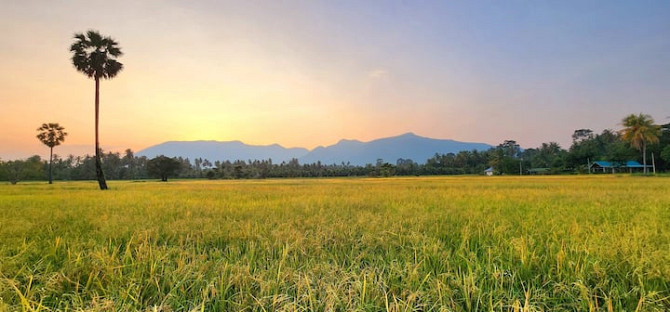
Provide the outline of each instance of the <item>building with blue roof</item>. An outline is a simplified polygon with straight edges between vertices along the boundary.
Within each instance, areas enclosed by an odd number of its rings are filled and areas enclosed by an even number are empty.
[[[624,172],[628,171],[630,173],[638,171],[643,171],[644,167],[645,166],[634,160],[629,160],[625,162],[598,161],[592,162],[589,166],[589,171],[595,173],[601,172],[604,173],[609,173]],[[652,168],[652,165],[647,165],[647,168]]]

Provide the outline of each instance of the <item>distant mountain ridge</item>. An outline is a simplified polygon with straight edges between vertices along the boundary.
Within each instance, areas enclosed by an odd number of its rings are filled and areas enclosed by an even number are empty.
[[[482,151],[490,149],[493,146],[483,143],[460,142],[452,140],[425,138],[412,133],[407,133],[402,135],[393,137],[379,139],[368,142],[362,142],[355,140],[342,140],[336,144],[326,147],[318,147],[299,159],[301,163],[312,163],[319,161],[325,164],[348,162],[353,165],[364,165],[370,163],[374,164],[378,158],[393,164],[400,158],[410,159],[418,163],[423,163],[437,153],[441,154],[456,153],[463,151],[479,150]]]
[[[152,158],[159,155],[164,155],[170,157],[182,157],[191,159],[200,158],[207,159],[211,161],[259,160],[270,159],[275,163],[287,162],[294,158],[303,164],[320,162],[324,164],[334,164],[347,163],[354,165],[374,164],[378,158],[386,162],[395,163],[399,158],[410,159],[418,163],[423,163],[437,153],[444,154],[475,150],[484,151],[490,149],[491,145],[483,143],[461,142],[453,140],[437,139],[422,137],[412,133],[407,133],[399,136],[378,139],[368,142],[363,142],[356,140],[341,140],[336,144],[326,147],[320,146],[311,151],[305,148],[285,148],[277,144],[269,145],[248,145],[238,141],[172,141],[159,144],[140,151],[136,155]]]
[[[264,160],[271,159],[276,162],[288,161],[292,159],[301,157],[309,152],[306,148],[285,148],[277,144],[267,145],[249,145],[239,141],[170,141],[152,146],[137,152],[137,156],[144,156],[151,158],[161,155],[172,157],[179,157],[188,158],[191,160],[198,158],[207,159],[213,162],[218,160],[223,161],[228,160],[232,161],[239,160]]]

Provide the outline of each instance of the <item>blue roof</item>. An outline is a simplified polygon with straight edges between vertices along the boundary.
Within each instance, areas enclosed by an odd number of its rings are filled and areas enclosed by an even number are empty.
[[[591,165],[596,164],[601,167],[605,167],[609,168],[614,166],[613,165],[611,162],[607,161],[594,161]]]
[[[494,170],[492,169],[494,168],[490,167],[486,169],[485,168],[485,172],[491,172]]]
[[[626,162],[626,167],[635,168],[642,168],[645,166],[636,161],[632,161],[630,160]],[[652,165],[647,165],[647,167],[652,167]]]
[[[630,160],[625,162],[625,164],[621,163],[606,161],[594,161],[591,165],[592,167],[595,163],[596,164],[601,167],[606,168],[618,167],[635,168],[644,168],[644,165],[643,165],[636,161]],[[647,167],[652,167],[652,165],[647,165]]]

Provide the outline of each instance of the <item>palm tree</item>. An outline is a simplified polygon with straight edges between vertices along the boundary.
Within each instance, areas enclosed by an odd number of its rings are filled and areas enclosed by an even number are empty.
[[[64,140],[67,133],[63,131],[64,127],[61,126],[57,123],[43,123],[41,127],[36,130],[40,132],[36,137],[44,144],[50,148],[49,171],[49,184],[52,184],[52,171],[53,149],[56,146],[60,145]]]
[[[99,126],[99,90],[100,78],[110,79],[116,76],[123,68],[123,64],[115,60],[123,54],[117,44],[111,37],[104,37],[96,31],[90,30],[85,34],[81,33],[75,34],[74,38],[77,41],[71,45],[70,51],[73,52],[72,61],[76,69],[89,77],[95,79],[95,154],[96,174],[101,191],[107,189],[107,186],[101,165],[98,130]]]
[[[660,127],[654,124],[654,120],[651,116],[644,114],[632,114],[627,116],[622,121],[622,125],[627,128],[621,129],[622,138],[631,144],[631,146],[641,151],[643,156],[644,173],[647,174],[648,170],[646,163],[646,145],[656,143],[659,141]]]

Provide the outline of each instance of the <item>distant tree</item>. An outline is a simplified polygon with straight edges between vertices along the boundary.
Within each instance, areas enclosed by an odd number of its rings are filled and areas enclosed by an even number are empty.
[[[202,176],[202,158],[195,158],[194,161],[194,169],[196,172],[198,178],[201,178]]]
[[[572,168],[580,172],[586,172],[590,163],[597,160],[608,160],[617,161],[622,154],[620,148],[612,146],[623,142],[620,135],[616,132],[605,128],[600,134],[594,135],[592,133],[582,136],[578,139],[573,141],[568,153],[564,156],[566,167]]]
[[[53,172],[52,168],[53,160],[53,148],[61,144],[64,140],[67,133],[63,131],[64,127],[61,126],[57,123],[43,123],[42,126],[37,129],[38,133],[37,138],[44,144],[50,148],[49,168],[48,179],[48,183],[52,185],[52,180]]]
[[[604,159],[612,162],[616,164],[620,164],[622,165],[626,163],[627,160],[636,159],[638,154],[636,150],[619,136],[616,140],[604,145],[605,156]]]
[[[5,163],[2,163],[2,176],[12,184],[16,184],[23,180],[41,180],[44,176],[44,168],[45,164],[37,154],[24,160],[19,160],[9,161]]]
[[[234,165],[234,178],[236,179],[240,179],[244,177],[244,174],[243,169],[244,169],[243,165],[239,164]]]
[[[542,143],[541,146],[535,149],[528,149],[523,152],[524,156],[529,153],[528,157],[530,160],[530,165],[535,168],[551,168],[553,172],[559,172],[564,166],[564,159],[566,151],[562,149],[558,143],[554,142],[550,142],[548,143]]]
[[[573,142],[579,142],[584,140],[593,139],[594,137],[593,131],[590,129],[577,129],[579,130],[575,130],[572,136]]]
[[[43,161],[39,155],[35,155],[30,157],[23,161],[23,178],[26,180],[33,180],[31,181],[43,180],[45,176],[44,170],[47,165],[46,161]]]
[[[518,156],[520,152],[520,145],[514,140],[506,140],[501,144],[498,146],[503,149],[505,155],[513,158]]]
[[[70,172],[71,173],[70,169],[74,166],[74,155],[69,155],[66,157],[60,157],[56,154],[54,154],[53,159],[53,178],[54,180],[58,179],[63,180],[71,180]]]
[[[3,162],[0,158],[0,181],[4,181],[8,180],[7,173],[7,162]]]
[[[622,138],[631,144],[631,146],[641,151],[643,157],[644,173],[648,174],[648,169],[646,165],[646,149],[648,144],[652,144],[658,142],[660,133],[660,127],[654,124],[654,120],[651,116],[643,114],[632,114],[627,116],[622,120],[622,124],[625,128],[621,130]]]
[[[521,155],[521,150],[519,144],[514,140],[505,140],[505,141],[492,150],[489,160],[489,164],[494,170],[496,174],[519,174],[520,170],[521,159],[516,158]]]
[[[382,164],[379,170],[379,176],[388,177],[394,175],[395,175],[395,167],[391,164],[386,162]]]
[[[4,169],[8,181],[13,185],[17,184],[23,177],[23,173],[24,165],[23,161],[17,160],[13,160],[15,161],[10,161],[5,164]]]
[[[666,147],[670,146],[670,124],[660,125],[660,132],[659,139],[658,143],[654,144],[648,146],[647,151],[648,154],[654,154],[654,159],[655,165],[658,171],[663,171],[670,172],[670,163],[662,157],[663,151]]]
[[[161,155],[149,160],[147,164],[147,168],[149,175],[160,178],[164,182],[168,182],[168,177],[172,176],[176,176],[180,169],[181,163],[175,158],[171,158]]]
[[[121,179],[122,172],[124,168],[123,167],[121,156],[119,152],[109,152],[105,153],[105,152],[101,150],[102,169],[108,179],[115,180]]]
[[[131,149],[127,149],[124,151],[124,155],[121,160],[122,164],[122,168],[120,178],[123,179],[134,179],[136,174],[135,165],[135,157],[133,152]]]
[[[117,44],[111,37],[104,37],[96,31],[90,30],[86,34],[80,33],[75,34],[76,42],[72,44],[70,50],[73,54],[72,61],[76,69],[89,77],[95,79],[95,154],[96,176],[101,190],[107,190],[107,186],[102,168],[100,156],[99,137],[99,89],[100,79],[110,79],[116,76],[123,68],[123,64],[115,59],[123,54]]]
[[[670,163],[670,145],[668,145],[662,150],[661,154],[661,158],[667,162]]]
[[[417,175],[419,174],[418,169],[419,165],[415,163],[412,159],[407,159],[399,158],[396,162],[396,171],[398,175]]]

